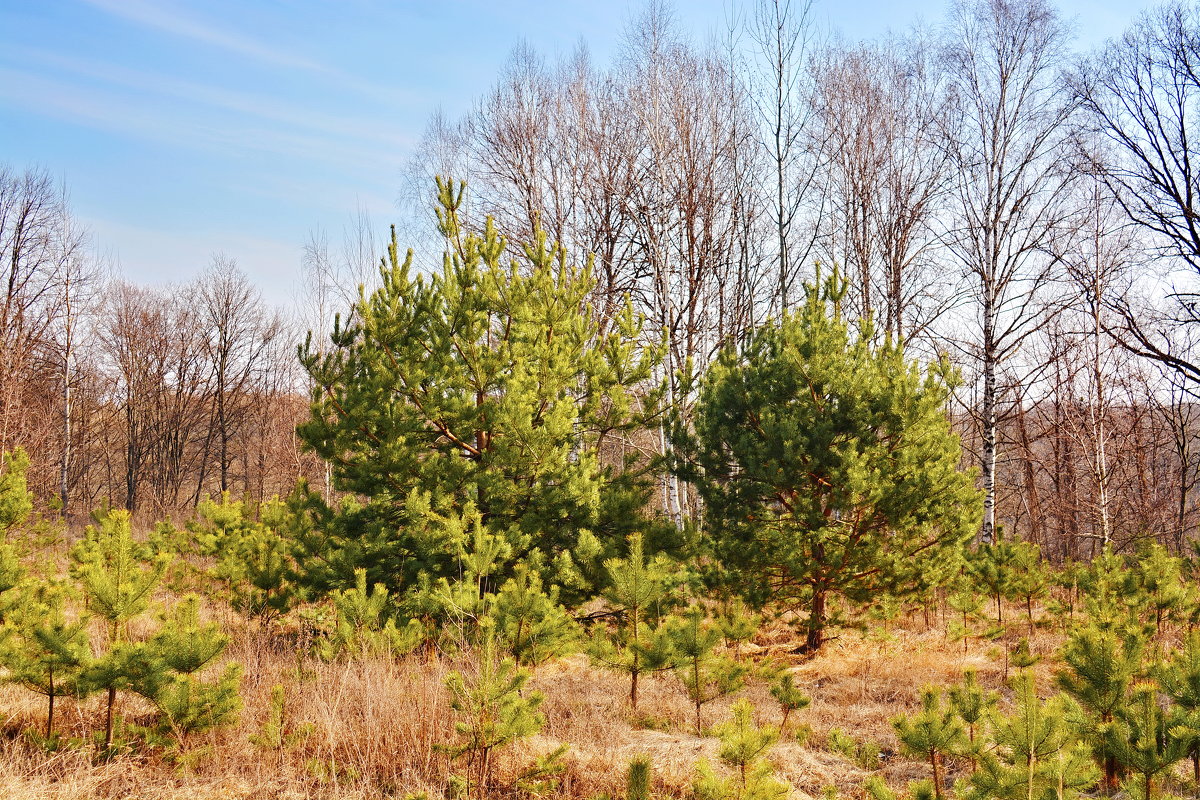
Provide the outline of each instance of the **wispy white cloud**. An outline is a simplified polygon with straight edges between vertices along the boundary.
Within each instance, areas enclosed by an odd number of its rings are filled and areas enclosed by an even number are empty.
[[[409,148],[412,144],[411,137],[401,136],[380,123],[378,119],[356,119],[343,114],[326,113],[311,107],[299,107],[263,94],[235,90],[172,78],[162,74],[132,69],[96,60],[62,55],[42,49],[18,46],[9,49],[6,57],[10,62],[28,67],[42,67],[66,73],[90,83],[98,81],[133,91],[140,95],[157,94],[191,104],[200,103],[214,108],[314,132],[371,143],[388,148]]]
[[[126,21],[226,51],[277,68],[300,70],[326,79],[332,84],[383,101],[395,102],[402,99],[402,94],[390,87],[377,85],[342,70],[242,34],[199,19],[176,7],[146,0],[81,0],[97,9]]]
[[[0,66],[0,98],[33,112],[111,132],[177,145],[214,150],[227,155],[232,152],[278,154],[351,169],[364,175],[376,171],[382,162],[399,162],[405,143],[398,140],[382,140],[377,136],[338,135],[317,125],[302,126],[288,121],[300,112],[275,108],[273,112],[265,102],[256,114],[245,108],[244,113],[217,117],[198,109],[181,108],[177,105],[158,103],[144,96],[128,96],[83,86],[34,73]],[[226,107],[235,110],[251,98],[223,98]]]
[[[298,55],[272,47],[255,39],[220,28],[191,17],[160,2],[147,2],[143,0],[81,0],[93,7],[131,22],[229,51],[274,66],[316,72],[327,72],[327,67]]]

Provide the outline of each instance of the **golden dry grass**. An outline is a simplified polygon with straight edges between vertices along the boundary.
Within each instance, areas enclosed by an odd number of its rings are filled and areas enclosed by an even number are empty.
[[[454,720],[444,682],[447,671],[464,665],[439,654],[418,654],[397,662],[384,660],[326,663],[300,658],[278,640],[268,643],[249,626],[239,625],[228,654],[247,668],[242,687],[244,708],[237,726],[188,741],[184,760],[163,752],[140,752],[95,764],[87,746],[47,754],[19,732],[41,724],[45,700],[11,685],[0,690],[0,798],[128,798],[206,800],[213,798],[366,798],[444,795],[450,764],[439,746],[452,741]],[[845,631],[812,659],[791,655],[792,635],[784,628],[772,629],[744,648],[746,658],[760,660],[768,655],[791,671],[814,700],[809,708],[793,715],[789,727],[807,726],[812,733],[802,745],[789,736],[774,747],[772,761],[801,797],[816,796],[831,785],[854,798],[868,772],[861,765],[824,747],[832,727],[881,747],[881,773],[894,784],[925,776],[923,765],[899,757],[890,721],[898,713],[915,710],[923,686],[955,683],[969,667],[991,688],[1003,689],[1003,650],[994,642],[948,642],[941,622],[912,618],[867,635]],[[529,686],[545,695],[543,733],[503,754],[498,770],[508,776],[538,753],[568,742],[571,750],[558,794],[562,798],[622,797],[625,765],[638,752],[652,755],[658,793],[685,797],[699,757],[714,758],[718,740],[694,735],[692,709],[670,674],[644,681],[638,718],[655,729],[634,724],[626,701],[628,679],[594,668],[579,654],[537,668]],[[287,687],[287,719],[292,731],[309,730],[293,746],[275,752],[250,742],[267,718],[273,684]],[[99,698],[80,703],[61,701],[60,723],[66,736],[84,738],[103,724]],[[755,681],[741,694],[755,705],[760,723],[779,724],[780,711],[763,681]],[[704,706],[706,726],[729,718],[730,697]],[[1038,630],[1032,639],[1035,652],[1050,653],[1056,646],[1055,634]],[[121,712],[135,721],[149,710],[126,697]],[[1044,688],[1049,688],[1047,659],[1038,667]]]

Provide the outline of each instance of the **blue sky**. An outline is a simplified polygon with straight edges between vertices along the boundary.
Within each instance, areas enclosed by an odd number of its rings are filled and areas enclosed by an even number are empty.
[[[132,280],[151,283],[184,282],[199,272],[217,251],[234,257],[273,302],[289,302],[298,277],[303,243],[318,225],[337,233],[357,207],[364,207],[382,233],[394,218],[401,171],[430,114],[439,108],[456,117],[487,89],[513,46],[523,38],[545,54],[570,52],[582,38],[601,65],[617,50],[625,21],[642,7],[641,1],[410,0],[0,0],[0,161],[16,167],[42,165],[66,182],[77,215],[92,228],[99,248]],[[945,2],[927,0],[816,0],[816,14],[851,40],[942,18]],[[1066,0],[1058,4],[1066,17],[1075,19],[1081,48],[1119,34],[1146,3],[1142,0]],[[732,0],[679,0],[675,11],[683,28],[699,38],[723,29]]]

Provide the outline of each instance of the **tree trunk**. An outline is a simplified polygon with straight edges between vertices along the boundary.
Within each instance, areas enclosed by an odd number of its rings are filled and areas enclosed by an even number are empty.
[[[986,281],[983,290],[985,297],[983,305],[983,354],[984,388],[982,402],[982,480],[984,493],[984,518],[980,536],[981,543],[995,542],[996,512],[997,420],[996,415],[996,347],[994,339],[995,313],[991,296],[992,287]]]
[[[826,619],[826,591],[824,587],[814,588],[810,611],[806,639],[802,649],[804,653],[814,653],[818,651],[824,642],[824,631]]]
[[[108,750],[111,746],[113,740],[114,726],[114,709],[116,697],[116,689],[111,687],[108,689],[105,734],[105,749]]]
[[[50,739],[53,734],[54,708],[55,700],[55,691],[53,665],[48,668],[49,679],[48,684],[48,712],[46,728],[46,738]]]

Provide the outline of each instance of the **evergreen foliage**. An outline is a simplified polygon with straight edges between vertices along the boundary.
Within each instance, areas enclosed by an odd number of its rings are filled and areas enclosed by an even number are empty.
[[[452,759],[466,759],[466,768],[463,778],[463,791],[466,797],[485,797],[492,780],[492,755],[497,749],[540,732],[545,720],[537,710],[545,698],[538,692],[523,694],[522,689],[530,676],[511,659],[499,660],[493,641],[488,637],[480,650],[476,671],[468,673],[453,671],[447,675],[446,684],[451,696],[451,705],[459,718],[455,725],[458,741],[447,749]]]
[[[1187,754],[1192,761],[1193,781],[1200,790],[1200,633],[1192,632],[1169,661],[1158,670],[1159,680],[1164,692],[1171,697],[1184,715],[1177,730],[1171,732],[1173,736],[1186,742]]]
[[[27,522],[33,507],[33,498],[27,487],[26,475],[29,463],[28,455],[23,450],[19,448],[3,453],[0,474],[0,645],[6,634],[3,625],[14,606],[20,602],[19,593],[14,591],[26,573],[13,534]]]
[[[982,543],[967,557],[967,571],[978,587],[982,588],[993,600],[997,625],[1004,626],[1002,600],[1019,598],[1028,591],[1031,598],[1045,589],[1037,574],[1040,567],[1040,554],[1035,545],[1007,538],[999,530],[994,541]],[[1028,578],[1026,573],[1032,570],[1035,574]]]
[[[177,600],[171,611],[163,616],[161,628],[148,640],[151,648],[172,672],[187,675],[196,673],[215,661],[226,649],[229,639],[217,622],[202,624],[199,620],[199,596],[189,595]]]
[[[964,674],[962,683],[948,689],[948,705],[966,726],[969,744],[974,749],[978,727],[984,722],[996,707],[998,700],[998,693],[984,689],[978,682],[977,673],[973,670],[967,670]]]
[[[945,755],[959,752],[967,742],[966,730],[954,709],[943,706],[940,691],[931,687],[922,693],[922,709],[917,715],[897,717],[892,723],[902,748],[907,754],[926,759],[931,766],[934,796],[939,800],[943,797],[943,780],[942,765]]]
[[[238,663],[226,663],[216,680],[203,680],[191,673],[173,673],[165,683],[157,689],[152,699],[163,714],[164,722],[182,746],[189,735],[233,724],[237,718],[242,706],[239,690],[242,668]]]
[[[87,688],[79,683],[82,670],[87,666],[91,656],[88,639],[88,617],[67,614],[67,587],[54,580],[23,585],[9,621],[11,634],[0,651],[0,663],[9,670],[5,680],[22,686],[47,698],[45,737],[49,741],[53,741],[56,698],[82,695]]]
[[[1189,606],[1195,601],[1183,580],[1183,559],[1172,556],[1161,545],[1153,544],[1138,555],[1130,575],[1128,591],[1139,598],[1153,622],[1155,632],[1158,637],[1162,637],[1164,624],[1186,617]]]
[[[373,656],[400,657],[420,645],[425,633],[422,625],[415,619],[400,626],[389,603],[390,593],[382,583],[377,583],[368,591],[366,569],[357,569],[355,573],[355,584],[352,588],[334,591],[330,596],[334,611],[333,630],[329,636],[318,643],[318,655],[327,660],[342,654],[360,658]]]
[[[781,732],[786,732],[788,718],[793,711],[801,710],[809,706],[811,702],[811,698],[800,690],[795,684],[793,675],[785,671],[770,688],[771,695],[779,702],[783,712],[783,716],[780,727]]]
[[[609,558],[603,563],[609,582],[603,593],[605,600],[621,616],[614,636],[595,636],[590,651],[594,662],[608,668],[626,673],[630,676],[629,700],[633,710],[637,710],[639,679],[643,674],[660,670],[670,666],[670,649],[664,636],[656,633],[653,623],[669,593],[668,584],[671,576],[665,558],[660,556],[648,561],[644,552],[644,541],[641,532],[629,536],[629,554],[624,558]]]
[[[733,776],[724,779],[718,776],[709,764],[703,760],[697,764],[697,778],[692,789],[699,800],[781,800],[789,794],[791,786],[773,776],[774,770],[766,758],[767,753],[778,740],[779,730],[771,726],[759,727],[753,721],[753,706],[743,699],[733,705],[732,719],[715,727],[713,732],[721,739],[717,758],[733,770]]]
[[[675,673],[694,707],[696,736],[703,735],[701,709],[704,704],[737,691],[743,686],[747,668],[730,658],[714,651],[722,639],[720,630],[708,620],[700,607],[694,607],[681,616],[670,619],[665,624],[666,638],[670,646]]]
[[[967,795],[968,800],[1071,800],[1095,784],[1099,775],[1088,748],[1081,740],[1069,721],[1078,716],[1072,702],[1061,694],[1044,701],[1037,696],[1032,675],[1023,671],[1012,680],[1016,706],[1012,715],[999,717],[993,727],[988,748],[982,751],[980,767],[971,777],[971,788]]]
[[[1106,753],[1124,768],[1138,776],[1144,800],[1152,800],[1155,795],[1155,779],[1186,756],[1189,749],[1189,737],[1176,737],[1173,731],[1186,721],[1184,715],[1177,707],[1162,708],[1159,697],[1159,687],[1154,682],[1142,681],[1132,685],[1128,702],[1118,710],[1114,719],[1100,727]]]
[[[28,489],[27,474],[30,462],[27,454],[21,447],[2,454],[3,468],[0,472],[0,535],[7,537],[9,533],[25,524],[33,510],[33,498]]]
[[[207,574],[227,589],[230,606],[258,620],[264,628],[279,616],[290,610],[299,599],[298,570],[293,554],[295,544],[286,531],[294,521],[289,505],[278,500],[270,501],[257,510],[261,519],[255,520],[247,513],[244,502],[231,500],[227,492],[217,501],[207,498],[197,505],[197,521],[190,527],[199,553],[216,561]]]
[[[87,528],[83,539],[71,550],[72,572],[84,590],[90,610],[106,624],[107,650],[92,661],[84,677],[88,688],[107,691],[104,745],[107,750],[112,745],[114,729],[114,713],[118,690],[129,689],[158,679],[152,654],[142,645],[129,643],[128,624],[147,610],[153,590],[158,586],[170,560],[170,555],[154,552],[150,546],[136,542],[133,538],[129,513],[123,510],[112,510],[97,518],[97,524]],[[153,689],[143,689],[144,693],[153,694]]]
[[[901,596],[946,580],[959,570],[961,549],[979,525],[981,504],[970,475],[959,471],[960,448],[944,410],[954,375],[944,361],[922,370],[896,344],[873,345],[869,322],[856,338],[839,311],[846,284],[837,273],[806,286],[807,301],[801,309],[754,331],[745,343],[724,349],[701,382],[691,431],[682,422],[674,426],[679,473],[695,484],[705,503],[706,540],[729,585],[755,606],[770,601],[807,608],[806,649],[815,650],[824,642],[831,598],[839,594],[861,602],[885,590]]]
[[[652,772],[652,761],[648,755],[640,754],[631,759],[628,765],[626,775],[626,791],[625,800],[650,800],[650,796]]]
[[[347,569],[366,567],[369,580],[403,592],[417,585],[421,574],[432,580],[454,577],[464,529],[439,525],[473,505],[487,531],[505,540],[516,560],[541,564],[547,585],[559,585],[565,571],[586,585],[565,587],[581,595],[593,590],[601,557],[614,554],[640,520],[649,487],[637,469],[602,464],[598,453],[609,436],[641,429],[658,414],[660,391],[648,386],[663,349],[645,345],[642,323],[626,302],[602,331],[587,302],[594,283],[590,267],[568,264],[564,251],[540,231],[513,251],[489,219],[482,231],[468,230],[462,219],[463,186],[439,179],[437,212],[445,249],[442,269],[430,277],[413,274],[411,253],[402,258],[394,235],[380,270],[381,288],[361,298],[348,321],[335,323],[328,351],[305,345],[299,355],[314,384],[311,419],[300,426],[298,435],[331,465],[337,488],[368,498],[365,505],[346,507],[332,514],[325,544],[341,553],[322,554]],[[601,544],[601,553],[579,559],[579,543],[586,538]]]
[[[551,588],[549,595],[543,591],[540,575],[520,566],[514,576],[506,581],[493,600],[490,615],[497,642],[523,666],[535,666],[567,653],[579,638],[578,626],[568,612],[557,602],[558,592],[557,587]]]
[[[1102,733],[1103,727],[1113,722],[1118,711],[1126,701],[1130,688],[1142,670],[1143,639],[1129,635],[1126,629],[1103,628],[1090,623],[1073,631],[1059,654],[1065,666],[1055,673],[1056,685],[1079,703],[1089,716],[1085,732],[1092,742],[1096,758],[1103,766],[1106,787],[1115,788],[1119,776],[1119,764],[1109,747],[1109,740]]]

